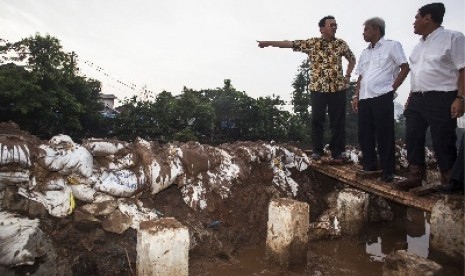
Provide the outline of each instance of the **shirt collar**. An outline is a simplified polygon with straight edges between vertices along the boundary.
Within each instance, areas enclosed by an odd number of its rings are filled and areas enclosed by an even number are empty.
[[[320,40],[323,41],[328,42],[332,42],[337,40],[337,38],[335,37],[329,40],[326,39],[322,36],[320,36]]]
[[[381,37],[379,41],[377,42],[373,48],[372,48],[371,43],[369,43],[367,49],[372,49],[376,48],[379,44],[380,47],[386,40],[385,41],[384,37]]]
[[[420,38],[420,41],[423,42],[428,41],[432,39],[438,35],[438,34],[444,30],[444,28],[445,27],[441,26],[437,28],[426,37],[426,39],[423,39],[423,37]]]

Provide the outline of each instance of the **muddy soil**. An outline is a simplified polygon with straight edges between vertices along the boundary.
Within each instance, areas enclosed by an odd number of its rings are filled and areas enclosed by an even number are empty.
[[[266,237],[267,209],[270,199],[283,196],[271,183],[273,174],[263,163],[252,167],[250,177],[234,186],[230,197],[226,199],[216,198],[209,199],[209,206],[204,211],[195,211],[186,205],[177,186],[171,186],[157,194],[143,193],[137,196],[144,204],[144,207],[156,209],[166,217],[173,217],[189,228],[191,240],[189,275],[211,275],[212,264],[233,264],[239,251],[250,247],[263,248]],[[75,221],[75,215],[60,219],[49,216],[45,210],[39,211],[41,205],[34,205],[35,213],[23,213],[28,216],[40,218],[41,229],[50,237],[57,256],[58,269],[68,275],[135,275],[136,267],[136,231],[130,228],[122,234],[115,234],[103,230],[99,222]],[[335,187],[325,179],[321,179],[307,172],[294,172],[293,177],[302,186],[297,199],[308,202],[312,205],[311,216],[316,217],[326,208],[322,199],[324,193],[330,191]],[[32,266],[22,266],[11,268],[0,268],[1,275],[34,275],[45,260],[39,260]],[[266,269],[272,275],[283,275],[284,271],[272,266]],[[77,208],[84,203],[77,201]],[[30,200],[23,204],[34,204]],[[18,202],[26,200],[18,197]]]
[[[272,181],[276,175],[268,162],[244,164],[250,167],[232,186],[227,198],[209,190],[206,194],[208,204],[205,209],[193,208],[187,204],[179,186],[172,185],[155,194],[148,190],[141,190],[132,197],[142,202],[145,208],[156,211],[162,217],[173,217],[189,229],[190,239],[189,264],[189,275],[338,275],[342,265],[338,256],[333,256],[331,251],[338,246],[342,254],[350,255],[354,245],[353,241],[319,241],[310,245],[306,263],[289,271],[268,264],[264,258],[269,203],[271,199],[289,196],[287,192],[278,188]],[[137,232],[132,227],[119,234],[104,230],[103,223],[107,219],[107,215],[97,215],[91,219],[86,219],[79,210],[88,203],[76,199],[76,206],[72,214],[62,218],[51,216],[44,206],[18,195],[18,187],[7,185],[4,192],[3,208],[29,218],[39,218],[40,228],[47,238],[44,248],[48,253],[43,257],[36,259],[33,265],[22,265],[14,267],[0,267],[0,275],[49,275],[53,274],[64,275],[136,275],[136,258]],[[297,194],[294,199],[310,204],[310,221],[314,221],[329,208],[325,196],[344,186],[335,180],[309,169],[300,171],[295,168],[289,168],[292,178],[299,186]],[[19,140],[32,145],[40,143],[37,139],[21,131],[15,126],[0,124],[0,132],[6,140],[0,140],[4,143]],[[183,161],[187,162],[190,157],[194,156],[198,165],[196,170],[217,162],[213,159],[208,161],[201,151],[184,157]],[[380,268],[379,263],[367,269],[379,276]],[[240,153],[240,144],[226,146]],[[185,145],[185,153],[197,147]],[[357,268],[352,267],[350,271],[357,275]],[[237,265],[239,269],[227,269]],[[191,170],[185,173],[195,175]],[[141,157],[151,157],[141,153]],[[169,159],[165,156],[161,159]]]

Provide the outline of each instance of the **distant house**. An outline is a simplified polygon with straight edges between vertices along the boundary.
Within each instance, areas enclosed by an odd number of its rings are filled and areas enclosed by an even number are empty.
[[[114,106],[114,102],[117,97],[113,94],[106,94],[100,93],[99,98],[100,102],[104,104],[104,108],[101,112],[101,113],[104,117],[111,118],[115,118],[120,112],[115,109]]]
[[[100,93],[99,98],[100,102],[101,102],[106,106],[104,107],[108,107],[112,109],[114,108],[114,100],[118,98],[113,94],[106,94]]]

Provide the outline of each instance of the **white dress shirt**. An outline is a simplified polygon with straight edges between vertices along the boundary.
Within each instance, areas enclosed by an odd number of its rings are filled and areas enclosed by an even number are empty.
[[[421,38],[419,42],[414,48],[410,56],[411,92],[427,91],[454,91],[458,89],[458,70],[465,67],[465,38],[462,33],[446,29],[439,27],[425,38]]]
[[[399,74],[401,65],[408,62],[403,50],[402,46],[399,42],[382,38],[372,47],[370,42],[370,45],[362,51],[356,71],[356,74],[362,76],[359,93],[359,99],[364,99],[377,97],[385,94],[393,90],[392,86],[398,74]]]

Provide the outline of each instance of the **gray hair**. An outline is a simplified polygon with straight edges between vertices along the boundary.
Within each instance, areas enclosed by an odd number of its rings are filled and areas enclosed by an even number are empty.
[[[385,35],[385,22],[382,18],[378,17],[374,17],[365,21],[364,25],[378,28],[382,37]]]

